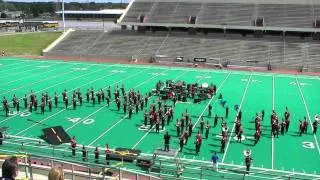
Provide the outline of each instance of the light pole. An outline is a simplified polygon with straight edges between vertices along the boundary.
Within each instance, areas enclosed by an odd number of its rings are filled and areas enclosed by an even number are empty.
[[[64,0],[62,0],[62,14],[63,28],[63,32],[65,32],[65,20],[64,7]]]

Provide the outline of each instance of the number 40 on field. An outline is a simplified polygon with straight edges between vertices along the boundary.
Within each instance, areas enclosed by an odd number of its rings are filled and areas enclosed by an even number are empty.
[[[93,119],[86,119],[82,120],[84,119],[78,117],[74,118],[72,118],[68,117],[67,120],[73,123],[78,123],[76,122],[82,121],[83,124],[88,125],[94,123],[95,120]]]

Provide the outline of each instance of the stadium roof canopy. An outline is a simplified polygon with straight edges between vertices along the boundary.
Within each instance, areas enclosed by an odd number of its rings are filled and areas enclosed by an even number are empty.
[[[95,11],[77,11],[67,10],[63,12],[66,14],[76,14],[93,15],[120,15],[126,10],[124,9],[103,9],[105,10]],[[62,14],[62,11],[56,11],[56,14]]]

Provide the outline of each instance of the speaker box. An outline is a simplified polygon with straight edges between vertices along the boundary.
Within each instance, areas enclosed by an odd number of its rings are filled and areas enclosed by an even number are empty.
[[[42,130],[44,134],[44,139],[50,144],[55,145],[59,145],[63,143],[69,143],[71,142],[71,138],[69,136],[62,127],[63,126],[54,126],[56,127],[51,127],[43,129]]]

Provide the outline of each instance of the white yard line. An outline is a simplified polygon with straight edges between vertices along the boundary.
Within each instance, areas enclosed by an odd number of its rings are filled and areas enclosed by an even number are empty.
[[[58,60],[46,60],[40,59],[36,59],[34,60],[18,60],[16,61],[32,62],[45,62],[51,64],[63,63],[64,64],[77,64],[92,66],[103,66],[118,65],[117,63],[93,63],[89,62],[73,61],[67,61],[56,59]]]
[[[42,62],[35,62],[35,64],[31,64],[24,66],[19,66],[15,68],[6,68],[2,71],[0,71],[1,74],[8,74],[0,77],[3,78],[9,76],[15,75],[19,76],[17,75],[27,72],[35,70],[33,69],[27,68],[27,70],[23,71],[18,71],[21,68],[25,69],[26,67],[40,65],[38,64],[42,64]],[[15,72],[16,73],[11,73],[11,72]],[[34,69],[38,69],[40,68],[36,68]],[[17,68],[18,70],[16,70]]]
[[[82,119],[82,120],[75,123],[71,126],[66,129],[66,131],[68,131],[80,123],[84,121],[101,110],[109,105],[107,104],[103,106],[97,110],[86,117]],[[154,76],[150,78],[145,80],[136,86],[132,88],[134,89],[140,86],[153,79],[159,76],[160,75],[155,75],[157,76]],[[132,76],[128,76],[127,78],[123,79],[122,79],[119,81],[113,84],[117,84],[122,81],[129,78],[132,78]],[[144,71],[139,71],[138,73],[134,74],[133,78],[134,77],[143,72]],[[165,71],[166,72],[169,70]],[[128,90],[127,92],[129,92]]]
[[[66,68],[65,66],[61,66],[57,68],[55,67],[50,67],[51,70],[47,71],[46,70],[48,69],[45,69],[45,72],[37,73],[32,73],[31,76],[24,76],[20,78],[14,80],[1,84],[1,86],[3,86],[11,83],[16,82],[23,79],[30,78],[36,76],[42,75],[50,72],[56,71],[58,69],[62,68]],[[73,66],[75,65],[72,65],[72,66],[68,66],[68,68],[72,67]],[[56,64],[54,65],[53,66],[57,65],[58,66],[61,64]]]
[[[194,129],[201,118],[207,109],[209,105],[214,99],[215,95],[214,97],[214,94],[207,104],[200,115],[197,120],[193,126],[192,130]],[[230,75],[232,73],[229,73],[221,83],[217,89],[216,94],[221,88],[221,86],[222,88],[224,84]]]
[[[105,131],[101,134],[95,139],[91,142],[89,143],[89,147],[90,146],[100,139],[102,137],[116,126],[129,116],[128,114],[126,115],[118,121],[116,123],[110,127]]]
[[[65,81],[63,81],[54,85],[47,87],[38,91],[34,92],[35,94],[40,92],[44,92],[43,91],[56,86],[62,84],[71,80],[77,79],[84,76],[85,75],[92,74],[93,72],[97,72],[103,69],[100,69],[89,73],[87,73],[83,75],[75,77],[76,78],[69,79]],[[13,116],[11,116],[1,121],[0,120],[0,124],[13,118],[22,113],[28,112],[28,110],[23,110],[25,111],[22,111]],[[78,88],[78,87],[73,89],[69,91],[66,92],[71,92],[76,89]],[[20,98],[18,99],[21,100],[24,98],[22,97]],[[9,104],[13,103],[12,102],[11,100]],[[84,85],[79,86],[81,87]],[[91,80],[90,84],[92,82]],[[105,67],[104,69],[106,69]]]
[[[224,161],[226,156],[230,143],[230,142],[232,138],[235,127],[237,116],[234,121],[232,130],[230,134],[230,136],[225,150],[222,160],[222,164]],[[244,92],[242,98],[241,102],[239,106],[239,108],[237,114],[238,114],[242,107],[242,105],[244,101],[247,91],[248,88],[252,77],[252,74],[251,74],[248,81]]]
[[[41,69],[41,67],[37,67],[33,68],[30,69],[29,67],[28,70],[22,71],[21,72],[18,70],[13,71],[17,73],[14,73],[8,72],[7,75],[3,76],[0,77],[6,79],[9,77],[9,78],[12,77],[17,77],[21,76],[21,74],[28,72],[32,73],[32,72],[36,70]]]
[[[297,78],[296,77],[296,82],[298,86],[300,93],[302,99],[306,110],[309,122],[310,127],[311,126],[312,131],[313,133],[313,128],[311,119],[308,107],[307,106],[306,101],[304,97],[303,92],[302,92],[300,84]],[[315,142],[317,147],[318,153],[320,156],[320,151],[319,144],[317,138],[318,137],[314,134],[313,134]]]
[[[284,178],[284,176],[289,178],[288,179],[293,178],[293,179],[296,179],[294,177],[290,177],[290,176],[296,175],[293,173],[287,175],[283,175],[283,176],[280,175],[280,176],[275,177],[270,179],[274,179],[274,180],[280,179],[280,180]],[[289,177],[290,177],[290,178]]]
[[[276,109],[275,108],[275,90],[274,92],[275,87],[274,83],[275,79],[273,75],[272,77],[272,110]],[[273,159],[271,159],[272,165],[272,169],[274,169],[274,136],[270,135],[272,136],[272,145],[271,149],[272,148],[271,150],[272,154],[271,158]]]
[[[96,142],[98,140],[111,130],[121,122],[127,117],[129,116],[127,115],[121,119],[115,124],[109,128],[101,134],[94,140],[91,142],[90,142],[89,146]],[[155,77],[157,77],[156,75]],[[134,88],[136,88],[135,86]],[[143,83],[144,85],[144,82]]]
[[[54,114],[42,120],[37,124],[32,124],[34,125],[30,126],[27,128],[17,133],[16,135],[18,135],[28,130],[33,127],[38,125],[43,122],[58,114],[59,114],[67,109],[63,109]],[[92,83],[99,80],[107,77],[110,76],[114,75],[116,73],[110,73],[112,74],[108,74],[99,78],[84,84],[68,91],[66,92],[72,92],[72,91],[84,86]],[[68,108],[73,106],[74,105],[69,105]],[[87,75],[86,73],[85,75]]]
[[[1,96],[8,93],[13,92],[14,92],[25,87],[31,86],[37,84],[41,83],[41,82],[56,78],[57,77],[72,73],[75,71],[73,69],[72,71],[68,71],[61,74],[53,75],[55,76],[50,76],[46,78],[42,78],[39,80],[32,83],[30,83],[14,88],[13,88],[10,90],[6,92],[0,94],[0,96]]]
[[[2,64],[4,68],[5,66],[7,68],[9,66],[15,66],[16,65],[25,63],[25,61],[20,62],[20,61],[17,63],[3,64]],[[1,59],[0,58],[0,63],[3,63],[6,61],[13,61],[15,60]],[[31,62],[33,61],[28,61]],[[1,70],[0,72],[2,72]]]
[[[54,114],[42,120],[37,124],[35,124],[17,133],[16,135],[18,135],[26,131],[35,126],[39,125],[39,123],[41,123],[51,118],[52,117],[53,117],[58,114],[59,114],[67,109],[63,109]],[[110,76],[114,75],[116,73],[111,73],[113,74],[108,74],[105,76],[103,76],[99,78],[84,84],[69,91],[66,92],[72,92],[72,91],[84,86],[92,83],[99,80],[107,77]],[[132,75],[128,77],[134,76],[139,73],[144,72],[142,71],[139,72],[133,75]],[[68,108],[73,106],[71,105],[69,105]],[[121,82],[123,80],[125,79],[123,79],[118,82]],[[118,83],[117,81],[116,83],[112,83],[114,84]]]
[[[146,136],[155,128],[152,127],[141,137],[131,149],[135,149]]]
[[[60,84],[62,84],[69,81],[76,79],[80,78],[78,77],[83,77],[85,75],[91,74],[95,72],[97,72],[101,70],[105,69],[107,68],[102,68],[104,69],[101,69],[91,72],[84,74],[80,76],[74,77],[76,78],[69,79],[65,81],[63,81],[59,83],[53,85],[45,88],[38,91],[34,92],[35,94],[40,92],[44,92],[43,91],[48,89],[52,87],[54,87]],[[20,100],[24,99],[22,98],[24,97],[20,98],[18,99]],[[11,101],[8,103],[10,104],[13,102]],[[63,73],[62,74],[58,74],[58,75],[62,75]],[[68,92],[70,92],[69,90]]]
[[[135,149],[146,136],[151,132],[153,128],[152,127],[139,139],[131,149]],[[187,71],[182,71],[185,72],[181,74],[174,79],[175,80],[179,78],[184,75]]]

